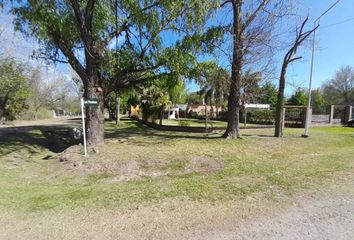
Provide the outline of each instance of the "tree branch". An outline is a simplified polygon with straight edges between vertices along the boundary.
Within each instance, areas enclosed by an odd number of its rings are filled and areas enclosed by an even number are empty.
[[[261,10],[263,10],[266,5],[268,4],[269,0],[263,0],[257,8],[249,17],[242,26],[241,32],[243,32],[254,20],[258,15],[259,14]]]
[[[129,26],[127,19],[126,21],[124,21],[121,27],[121,28],[118,29],[118,28],[114,31],[108,34],[106,38],[102,41],[102,45],[105,46],[107,46],[111,40],[115,37],[117,37],[124,31],[128,30]]]
[[[85,26],[90,33],[91,35],[92,29],[92,22],[94,10],[95,0],[88,0],[86,7],[85,14]]]
[[[224,1],[224,2],[220,4],[220,8],[224,7],[226,4],[231,3],[232,3],[232,0],[228,0]]]

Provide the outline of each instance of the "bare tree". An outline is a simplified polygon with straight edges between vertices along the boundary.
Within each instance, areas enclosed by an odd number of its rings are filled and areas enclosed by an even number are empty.
[[[288,52],[284,55],[282,66],[279,80],[279,84],[277,98],[276,113],[275,126],[275,130],[274,137],[283,137],[282,125],[283,127],[283,116],[284,98],[284,94],[286,79],[286,73],[288,65],[293,62],[302,58],[303,57],[296,57],[296,54],[299,47],[319,26],[319,24],[312,29],[304,32],[304,27],[308,21],[308,17],[302,22],[302,23],[296,34],[296,37],[291,47]]]
[[[342,66],[335,74],[334,78],[328,81],[322,86],[322,90],[327,103],[334,104],[352,104],[354,101],[354,68],[350,66]]]
[[[222,9],[226,6],[231,6],[232,20],[228,28],[230,32],[232,47],[230,59],[231,63],[231,77],[228,100],[228,121],[226,130],[223,137],[232,139],[241,137],[239,126],[239,111],[242,104],[242,73],[246,65],[258,63],[263,62],[263,66],[267,66],[272,54],[268,54],[273,50],[273,33],[275,29],[275,25],[289,10],[286,6],[290,4],[289,1],[276,0],[278,1],[262,0],[247,1],[237,0],[226,0],[221,5]],[[259,66],[256,71],[260,71]],[[267,52],[268,56],[264,57]]]

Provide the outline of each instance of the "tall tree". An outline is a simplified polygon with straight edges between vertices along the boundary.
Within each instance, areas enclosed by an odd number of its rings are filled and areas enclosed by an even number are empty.
[[[354,68],[350,66],[342,66],[335,74],[334,78],[323,84],[322,89],[325,99],[328,104],[352,104],[354,101]]]
[[[159,75],[172,75],[174,70],[183,70],[180,63],[184,64],[189,60],[193,60],[193,55],[186,52],[181,48],[177,36],[175,42],[164,43],[161,37],[164,32],[186,32],[185,37],[189,33],[186,29],[198,29],[188,27],[202,22],[207,11],[214,3],[207,0],[192,0],[188,2],[176,0],[146,0],[142,1],[120,0],[87,0],[79,1],[75,0],[63,1],[28,0],[30,1],[19,1],[11,6],[11,12],[16,15],[15,23],[16,29],[38,38],[45,47],[44,51],[47,58],[56,62],[69,63],[83,82],[85,98],[94,98],[99,100],[99,108],[90,107],[86,109],[87,141],[89,145],[93,147],[104,142],[103,114],[104,110],[104,94],[108,93],[118,87],[127,87],[154,78]],[[119,46],[115,52],[112,48],[112,43],[116,39]],[[0,4],[12,1],[0,0]],[[113,66],[114,71],[108,70],[109,66]]]
[[[323,108],[325,105],[325,100],[320,89],[313,89],[311,95],[311,105],[313,109],[313,114],[319,114],[323,113],[324,109]]]
[[[29,94],[29,90],[24,70],[25,66],[11,59],[4,59],[0,61],[0,119],[4,117],[9,120],[15,119],[17,114],[21,112],[26,106],[25,102]]]
[[[296,54],[299,47],[318,27],[318,25],[311,29],[312,30],[305,31],[305,27],[308,20],[307,16],[299,28],[296,32],[296,36],[294,41],[290,48],[284,56],[280,75],[279,80],[276,111],[275,126],[275,130],[274,137],[283,137],[283,115],[284,99],[284,95],[286,80],[286,74],[288,65],[293,62],[297,60],[301,59],[301,57],[296,57]]]
[[[219,66],[213,61],[201,62],[193,72],[193,78],[196,82],[201,88],[199,92],[199,95],[204,98],[205,101],[211,105],[215,104],[216,108],[216,117],[219,114],[218,109],[222,106],[223,102],[227,99],[229,86],[230,86],[230,77],[229,72],[225,69]]]
[[[292,94],[290,98],[288,100],[288,104],[293,105],[301,106],[305,106],[307,102],[307,95],[305,90],[300,88],[296,90],[294,94]]]
[[[258,95],[256,97],[256,101],[257,103],[266,104],[270,104],[271,107],[275,107],[277,102],[277,89],[275,85],[268,81],[267,81],[260,87]]]
[[[225,26],[228,31],[231,35],[231,50],[232,56],[230,57],[231,65],[231,77],[228,100],[228,115],[227,128],[223,136],[223,137],[232,139],[241,137],[239,126],[239,112],[242,102],[242,72],[245,65],[257,62],[263,59],[264,48],[270,46],[270,42],[272,41],[272,30],[274,30],[274,25],[277,19],[279,19],[285,5],[289,2],[279,0],[275,1],[265,0],[246,1],[240,0],[226,0],[221,3],[222,8],[229,6],[231,6],[232,18],[230,25]]]

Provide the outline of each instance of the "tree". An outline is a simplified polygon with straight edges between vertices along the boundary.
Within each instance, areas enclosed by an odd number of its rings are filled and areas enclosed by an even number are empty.
[[[207,61],[199,64],[196,69],[194,69],[192,74],[193,78],[196,82],[201,88],[199,92],[200,98],[203,98],[205,102],[212,106],[214,103],[216,107],[216,115],[218,118],[218,111],[219,107],[223,105],[223,102],[227,99],[229,86],[230,86],[230,76],[227,70],[219,66],[213,61]],[[202,99],[200,105],[203,101]]]
[[[83,82],[85,98],[94,98],[99,100],[98,108],[91,107],[86,109],[87,143],[92,147],[104,143],[103,115],[104,109],[104,95],[118,88],[126,87],[156,78],[162,75],[172,75],[182,71],[185,65],[194,59],[193,54],[184,50],[179,38],[173,43],[164,44],[161,37],[162,32],[186,32],[185,36],[190,36],[188,29],[197,30],[193,26],[203,22],[205,14],[214,3],[207,0],[192,0],[187,3],[179,0],[143,1],[133,1],[125,0],[121,1],[105,0],[100,1],[90,0],[78,1],[74,0],[66,1],[54,1],[35,0],[31,1],[20,1],[12,6],[11,12],[16,15],[16,29],[35,37],[45,46],[44,51],[46,58],[56,62],[69,63]],[[112,50],[111,43],[116,40],[116,48]]]
[[[350,104],[354,102],[354,68],[350,66],[342,66],[335,74],[334,78],[325,83],[322,87],[323,94],[325,99],[328,104]]]
[[[325,99],[324,99],[320,89],[314,89],[316,90],[312,90],[311,97],[311,105],[313,109],[313,114],[321,114],[323,111],[323,107],[325,103]]]
[[[275,123],[275,130],[274,137],[283,137],[283,115],[284,99],[284,95],[286,79],[286,74],[288,65],[293,62],[302,58],[295,56],[297,52],[299,46],[317,29],[319,25],[315,26],[313,29],[304,32],[304,28],[308,20],[307,16],[299,28],[296,32],[296,36],[294,41],[291,47],[285,55],[283,61],[280,75],[279,82],[277,98],[276,114]]]
[[[26,67],[22,64],[17,62],[12,59],[4,59],[0,61],[0,118],[4,117],[9,120],[15,119],[17,114],[24,110],[26,106],[25,102],[29,94],[29,90],[25,76],[24,69]]]
[[[260,90],[259,85],[262,78],[261,74],[258,72],[251,72],[251,70],[248,70],[242,75],[241,80],[241,100],[242,104],[246,104],[255,102],[259,93]]]
[[[262,104],[270,104],[271,107],[275,107],[277,102],[277,89],[275,85],[268,81],[267,81],[260,87],[259,92],[256,99],[256,102]]]
[[[242,101],[241,89],[242,87],[242,72],[245,65],[263,60],[264,47],[269,46],[272,39],[272,32],[275,22],[279,17],[278,13],[283,11],[283,5],[288,1],[274,1],[264,0],[252,1],[230,0],[225,0],[220,7],[231,6],[232,14],[232,22],[226,28],[231,34],[232,50],[228,52],[232,52],[231,61],[231,78],[228,99],[228,115],[227,128],[223,136],[223,137],[232,139],[241,137],[239,126],[239,112]]]
[[[144,120],[148,121],[150,118],[153,123],[154,121],[158,119],[160,120],[159,124],[162,125],[162,121],[163,113],[164,110],[171,105],[171,101],[170,101],[168,93],[161,89],[155,86],[150,86],[152,87],[145,88],[143,89],[141,97],[141,104],[143,116]]]
[[[292,105],[301,106],[305,106],[307,102],[307,96],[306,91],[302,90],[304,89],[298,88],[293,95],[292,94],[288,101],[288,104]]]

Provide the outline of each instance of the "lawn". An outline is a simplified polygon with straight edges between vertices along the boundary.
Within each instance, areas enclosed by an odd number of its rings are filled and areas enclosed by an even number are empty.
[[[179,119],[164,119],[162,122],[163,125],[176,126],[180,125],[181,122],[185,123],[183,124],[188,124],[188,126],[193,127],[205,127],[205,120],[201,119],[181,118]],[[227,122],[226,121],[214,120],[208,120],[207,122],[207,126],[213,128],[225,128],[225,130],[227,126]],[[257,124],[247,123],[247,127],[260,127],[264,126],[269,127],[272,125],[265,125]],[[244,124],[242,122],[240,126],[242,129],[244,126]]]
[[[270,199],[277,194],[291,195],[295,192],[307,189],[325,187],[326,182],[344,173],[352,171],[354,164],[354,128],[338,127],[311,129],[311,138],[301,138],[302,129],[285,129],[285,138],[279,139],[271,137],[272,129],[243,130],[243,140],[228,141],[220,138],[221,132],[209,134],[197,133],[178,133],[157,131],[125,118],[118,127],[112,123],[106,123],[106,144],[99,148],[99,153],[90,153],[88,159],[83,159],[81,153],[71,153],[69,161],[59,162],[60,152],[70,145],[64,138],[66,130],[62,126],[50,127],[51,131],[44,130],[39,126],[0,136],[0,209],[11,214],[21,214],[71,211],[75,209],[116,209],[124,211],[154,204],[161,204],[172,199],[186,199],[190,201],[216,203],[221,204],[236,200],[241,201],[246,198],[261,194],[263,199]]]

